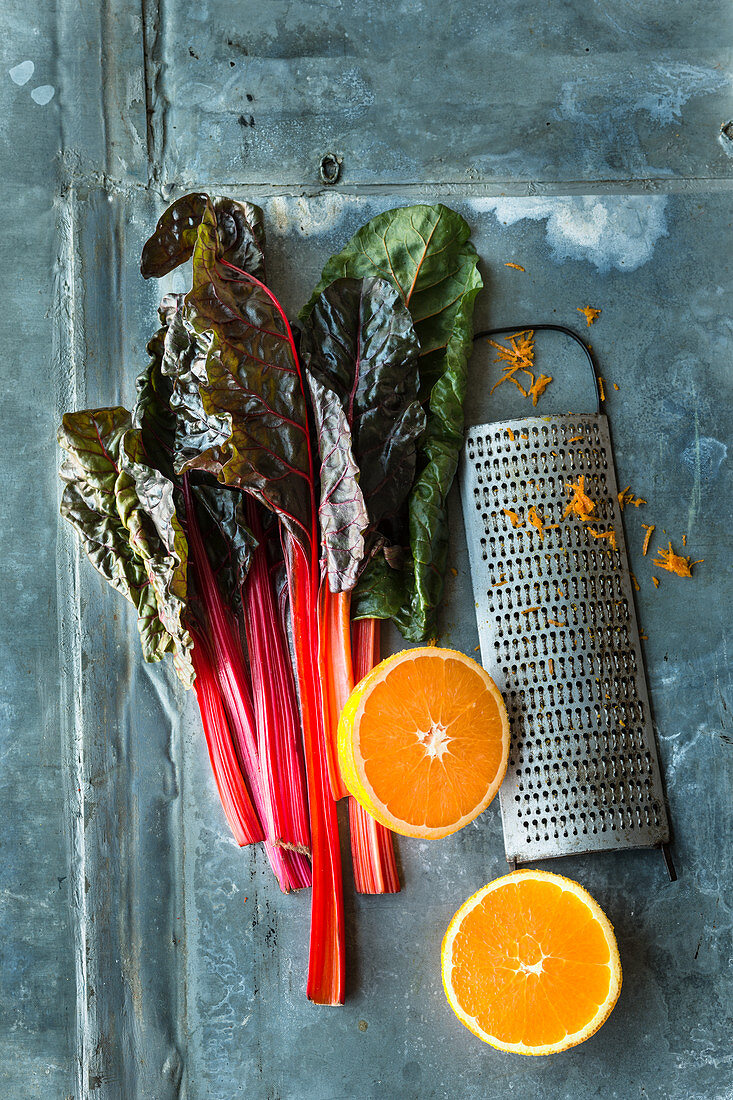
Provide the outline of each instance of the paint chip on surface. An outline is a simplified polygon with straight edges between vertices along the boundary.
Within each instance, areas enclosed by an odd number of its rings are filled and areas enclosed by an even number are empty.
[[[44,105],[51,101],[55,93],[55,88],[51,85],[42,85],[31,90],[31,97],[38,105]]]
[[[30,80],[33,75],[35,68],[34,62],[28,59],[9,69],[9,75],[12,81],[19,86],[23,86]]]

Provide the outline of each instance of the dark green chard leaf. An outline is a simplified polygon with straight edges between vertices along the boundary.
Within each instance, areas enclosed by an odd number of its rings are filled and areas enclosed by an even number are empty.
[[[210,200],[189,208],[189,217],[201,213],[193,255],[193,284],[176,313],[194,343],[195,352],[185,342],[178,320],[169,330],[171,347],[162,369],[177,372],[175,388],[182,406],[171,403],[180,420],[185,406],[191,429],[176,462],[177,471],[204,470],[226,485],[248,491],[279,516],[287,528],[304,544],[309,544],[311,528],[310,462],[305,404],[295,354],[287,324],[267,289],[246,276],[255,274],[256,245],[262,240],[261,213],[248,219],[253,243],[245,248],[243,222],[239,222],[243,237],[236,251],[231,249],[222,212]],[[148,241],[141,270],[146,277],[159,273],[149,260],[156,250]],[[177,263],[190,255],[189,237]],[[246,273],[231,257],[250,267]],[[168,367],[178,358],[178,366]]]
[[[193,259],[193,286],[185,300],[185,318],[199,339],[210,341],[205,365],[207,380],[201,387],[203,406],[209,417],[228,417],[230,422],[225,461],[219,470],[218,456],[209,449],[195,460],[197,468],[208,468],[225,484],[246,490],[279,515],[288,530],[304,544],[309,544],[311,529],[311,477],[305,404],[296,359],[285,321],[265,289],[220,261],[217,227],[212,212],[206,210],[201,224]]]
[[[198,229],[206,210],[212,211],[217,222],[221,258],[262,280],[265,276],[264,248],[265,244],[264,218],[261,208],[249,203],[239,203],[227,198],[211,198],[203,193],[190,193],[175,201],[160,218],[153,234],[145,244],[141,264],[141,272],[145,278],[162,277],[190,258],[196,244]]]
[[[352,589],[363,557],[380,538],[390,543],[406,525],[405,504],[415,473],[418,441],[425,427],[425,414],[419,402],[418,343],[410,315],[393,285],[382,278],[359,279],[344,278],[330,285],[319,297],[304,324],[300,347],[312,395],[322,464],[320,517],[328,564],[330,588],[335,591]],[[364,546],[365,510],[370,533]]]
[[[246,523],[243,495],[239,491],[227,489],[212,477],[199,473],[192,476],[191,485],[199,525],[206,547],[207,555],[222,590],[229,604],[238,607],[241,602],[241,586],[248,572],[257,542]]]
[[[143,446],[141,430],[132,428],[123,435],[119,455],[120,470],[115,487],[118,513],[125,528],[129,533],[130,545],[135,555],[141,559],[154,595],[158,619],[169,636],[174,667],[187,688],[193,684],[194,674],[190,654],[193,642],[184,622],[187,604],[187,579],[188,545],[176,513],[173,483],[150,464]]]
[[[65,453],[60,473],[66,483],[60,511],[78,533],[87,556],[102,575],[135,606],[138,616],[138,627],[145,660],[156,661],[171,651],[178,674],[187,687],[194,681],[190,657],[191,639],[182,620],[186,597],[187,544],[175,514],[172,483],[146,462],[140,431],[131,428],[130,414],[121,407],[65,414],[58,440]]]
[[[132,424],[142,431],[143,446],[151,464],[167,477],[173,481],[173,448],[176,425],[176,418],[170,407],[173,385],[172,379],[166,376],[163,370],[165,339],[168,329],[167,325],[157,330],[147,346],[150,359],[147,367],[141,372],[136,381],[137,399],[132,415]]]
[[[141,428],[143,446],[153,465],[170,479],[178,490],[182,487],[176,470],[189,459],[195,459],[202,447],[225,443],[228,433],[226,422],[221,426],[204,412],[199,391],[199,382],[205,357],[198,349],[195,335],[184,326],[181,313],[183,295],[166,295],[158,312],[166,327],[159,330],[148,345],[152,361],[138,379],[138,400],[133,415],[133,423]],[[191,474],[191,491],[197,506],[197,516],[212,567],[229,602],[236,606],[240,600],[240,588],[249,567],[256,541],[245,524],[243,502],[240,493],[222,486],[215,478],[198,471]],[[178,491],[175,501],[178,513],[185,518],[183,495]]]
[[[215,474],[220,470],[224,460],[224,449],[230,433],[230,418],[226,413],[220,416],[207,412],[203,404],[201,386],[207,384],[206,358],[212,339],[208,333],[199,338],[185,319],[184,295],[166,295],[161,304],[160,313],[167,323],[161,372],[171,380],[170,408],[175,427],[172,441],[173,465],[176,472],[201,468]]]
[[[477,270],[477,253],[469,241],[470,229],[462,217],[442,205],[406,207],[382,213],[362,228],[339,254],[328,260],[314,294],[300,315],[305,321],[323,288],[341,277],[382,277],[392,282],[410,312],[420,344],[421,401],[427,408],[427,428],[419,445],[418,472],[409,500],[409,556],[401,570],[400,584],[387,563],[378,554],[370,561],[355,591],[352,606],[355,617],[391,617],[409,640],[423,640],[435,632],[436,610],[441,598],[448,551],[446,497],[454,477],[463,440],[463,405],[471,343],[473,303],[482,283]]]

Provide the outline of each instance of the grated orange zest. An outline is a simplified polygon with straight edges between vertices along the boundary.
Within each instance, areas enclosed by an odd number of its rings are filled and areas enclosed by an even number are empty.
[[[516,511],[509,509],[502,509],[503,513],[509,518],[511,522],[513,527],[516,528],[523,526],[524,521],[520,517]]]
[[[573,494],[572,498],[566,507],[562,519],[566,518],[569,514],[574,513],[584,522],[590,519],[591,515],[595,510],[595,502],[589,497],[585,491],[585,475],[580,475],[577,483],[566,483],[566,489]]]
[[[646,556],[648,550],[651,537],[653,532],[655,528],[655,525],[650,525],[642,524],[646,531],[646,533],[642,549],[642,555]]]
[[[532,398],[533,406],[536,406],[539,398],[543,394],[549,383],[553,381],[553,377],[540,374],[533,383],[528,392]]]
[[[677,554],[673,550],[671,540],[666,551],[660,546],[657,551],[658,557],[653,563],[654,567],[658,567],[682,577],[692,577],[692,566],[701,563],[705,559],[699,559],[695,562],[691,562],[690,557],[684,557]]]
[[[616,544],[615,531],[611,529],[605,532],[601,532],[591,528],[586,528],[588,534],[597,539],[608,538],[610,545],[613,549],[616,549]]]
[[[620,507],[622,511],[626,504],[636,507],[647,503],[646,499],[635,497],[631,491],[629,485],[623,490],[617,494]]]
[[[542,542],[544,539],[544,533],[545,527],[544,522],[534,506],[531,506],[527,514],[527,522],[536,528],[540,536]]]

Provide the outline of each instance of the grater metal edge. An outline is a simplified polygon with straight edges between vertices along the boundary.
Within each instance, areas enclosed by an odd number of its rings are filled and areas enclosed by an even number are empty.
[[[505,696],[511,731],[510,763],[500,793],[506,860],[518,863],[572,854],[664,845],[669,841],[669,828],[649,702],[623,529],[607,418],[599,413],[513,419],[468,429],[459,478],[483,664]],[[561,518],[568,501],[566,483],[583,474],[590,497],[597,502],[597,523],[584,524],[577,517]],[[551,528],[542,534],[528,526],[514,528],[502,509],[524,513],[533,505]],[[588,528],[614,530],[616,549],[588,534]]]

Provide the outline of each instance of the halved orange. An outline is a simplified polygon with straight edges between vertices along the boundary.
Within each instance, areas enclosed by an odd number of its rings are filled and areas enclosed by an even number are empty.
[[[374,818],[393,831],[410,837],[443,838],[469,823],[485,809],[498,790],[506,770],[509,747],[509,728],[505,706],[495,683],[479,664],[458,651],[429,647],[404,651],[383,661],[354,689],[340,717],[338,736],[339,764],[346,788]]]
[[[442,976],[448,1001],[460,1020],[479,1038],[501,1050],[529,1055],[552,1054],[574,1046],[593,1035],[609,1016],[620,993],[622,977],[621,966],[613,928],[603,911],[582,886],[560,875],[537,870],[520,870],[492,881],[467,900],[452,919],[442,943]]]

